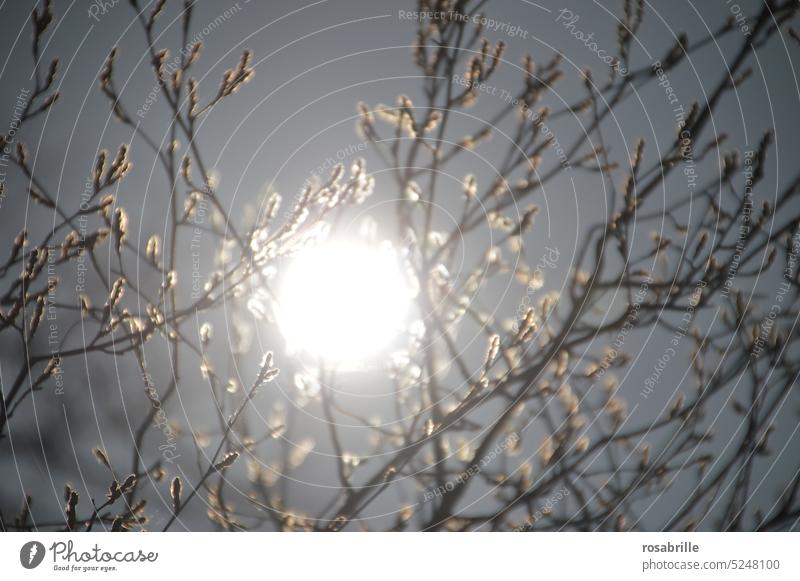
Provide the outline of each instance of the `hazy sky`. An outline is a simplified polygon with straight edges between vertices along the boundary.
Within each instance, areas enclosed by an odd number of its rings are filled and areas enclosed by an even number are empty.
[[[372,209],[387,237],[394,236],[389,209],[378,202],[398,196],[379,158],[369,151],[354,129],[357,102],[393,104],[398,94],[420,97],[419,70],[413,66],[410,49],[416,25],[404,12],[414,10],[412,2],[383,0],[334,0],[304,3],[221,0],[197,4],[191,37],[205,44],[198,70],[204,95],[213,94],[224,70],[234,66],[245,47],[253,51],[255,75],[250,83],[210,115],[199,130],[199,143],[221,183],[221,199],[234,216],[243,213],[266,190],[276,190],[291,200],[309,176],[329,169],[329,160],[350,162],[363,155],[378,181]],[[66,204],[76,206],[98,150],[131,141],[130,132],[111,119],[108,102],[98,89],[98,77],[110,49],[119,47],[116,82],[126,104],[158,142],[164,139],[168,116],[149,66],[143,35],[128,1],[56,2],[57,23],[44,48],[44,60],[60,56],[60,103],[22,132],[40,174]],[[128,459],[128,440],[114,438],[125,417],[144,406],[139,385],[123,385],[135,370],[133,359],[117,361],[116,367],[70,368],[67,395],[57,398],[48,390],[35,398],[40,430],[14,426],[15,467],[8,441],[0,442],[2,470],[21,477],[0,479],[0,508],[8,512],[19,504],[23,491],[40,491],[43,505],[57,507],[63,480],[85,478],[99,491],[104,487],[104,476],[86,453],[102,437]],[[554,51],[563,54],[568,75],[545,101],[554,108],[582,97],[578,72],[588,67],[600,79],[607,73],[601,58],[564,27],[565,10],[579,17],[574,27],[595,37],[598,49],[616,52],[614,15],[620,2],[492,0],[484,10],[494,22],[486,37],[507,42],[505,62],[476,106],[454,117],[455,126],[470,131],[502,103],[504,91],[515,92],[523,85],[518,65],[525,52],[546,63]],[[798,52],[777,40],[758,52],[751,81],[721,104],[708,131],[729,133],[729,147],[745,151],[754,147],[767,127],[775,126],[775,147],[769,158],[770,172],[755,197],[758,201],[775,196],[775,172],[796,163],[798,147],[797,83],[789,56]],[[597,177],[569,171],[549,185],[537,201],[544,209],[530,245],[557,248],[563,258],[546,279],[547,288],[559,288],[570,270],[577,239],[585,225],[603,216],[606,195]],[[631,61],[645,67],[663,56],[681,31],[696,40],[740,10],[750,18],[762,3],[756,0],[693,2],[680,1],[650,5]],[[30,15],[31,1],[0,2],[0,133],[12,123],[18,96],[31,88]],[[663,88],[653,83],[618,109],[605,137],[614,153],[624,151],[641,135],[655,151],[655,140],[664,145],[674,133],[674,108]],[[166,184],[146,147],[132,139],[134,170],[120,188],[119,200],[128,210],[136,240],[168,227]],[[679,103],[687,108],[720,81],[742,33],[741,29],[704,48],[669,75]],[[671,368],[660,381],[664,389],[647,400],[637,395],[671,337],[659,330],[645,340],[623,388],[644,414],[659,411],[678,387],[684,369]],[[22,226],[43,231],[53,222],[50,212],[26,204],[19,176],[9,171],[6,198],[0,208],[0,246],[6,247]],[[496,136],[491,146],[453,168],[456,179],[468,172],[491,176],[492,166],[506,150],[503,136]],[[317,486],[336,483],[333,474],[304,473],[308,489],[299,488],[293,501],[310,509],[324,504],[315,492]],[[683,492],[679,487],[663,497],[647,518],[659,523]],[[5,383],[18,356],[0,335],[0,363]],[[553,123],[553,131],[566,142],[581,129],[577,119],[565,118]],[[175,54],[181,50],[177,25],[159,35],[157,42]],[[700,183],[713,180],[718,172],[717,159],[697,164]],[[91,428],[80,432],[77,460],[63,442],[72,435],[66,424]],[[87,403],[86,390],[114,411],[98,419]],[[520,297],[498,291],[497,306],[509,316]],[[663,204],[686,189],[684,183],[672,177],[665,186]],[[722,440],[736,430],[738,419],[716,425]],[[163,23],[178,17],[178,3],[170,2]],[[370,508],[376,514],[391,507],[394,500]],[[787,462],[781,470],[790,475],[796,468]],[[467,241],[463,252],[469,258],[473,242]],[[473,347],[478,358],[485,348],[482,343]],[[559,163],[552,151],[545,163]],[[787,448],[797,451],[796,439]]]

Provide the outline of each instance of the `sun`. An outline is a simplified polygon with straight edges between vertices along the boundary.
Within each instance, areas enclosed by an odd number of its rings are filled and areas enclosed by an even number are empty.
[[[290,349],[312,355],[329,364],[357,364],[378,354],[385,349],[404,327],[409,312],[412,296],[407,274],[397,253],[389,243],[371,244],[343,241],[329,241],[302,250],[292,256],[278,287],[278,323]]]

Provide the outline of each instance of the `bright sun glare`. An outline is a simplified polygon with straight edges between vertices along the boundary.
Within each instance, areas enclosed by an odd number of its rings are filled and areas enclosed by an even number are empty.
[[[301,251],[293,256],[279,290],[279,325],[291,348],[312,354],[328,362],[356,363],[376,353],[386,346],[401,329],[407,316],[411,298],[410,288],[397,254],[388,243],[370,246],[349,242],[328,242]]]

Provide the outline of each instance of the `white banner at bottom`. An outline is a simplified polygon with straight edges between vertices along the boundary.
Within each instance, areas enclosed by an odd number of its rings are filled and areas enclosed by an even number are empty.
[[[129,579],[166,579],[189,574],[202,576],[197,579],[228,578],[288,579],[396,580],[448,578],[492,579],[513,574],[514,578],[576,579],[580,577],[607,579],[781,579],[800,580],[800,536],[795,533],[327,533],[125,533],[7,533],[0,536],[0,576],[4,580],[76,578]]]

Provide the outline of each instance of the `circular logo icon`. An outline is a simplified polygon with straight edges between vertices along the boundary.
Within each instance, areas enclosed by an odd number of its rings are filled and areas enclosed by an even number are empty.
[[[43,544],[37,541],[30,541],[23,545],[20,551],[20,561],[23,567],[27,569],[32,569],[41,564],[45,556],[45,548]]]

